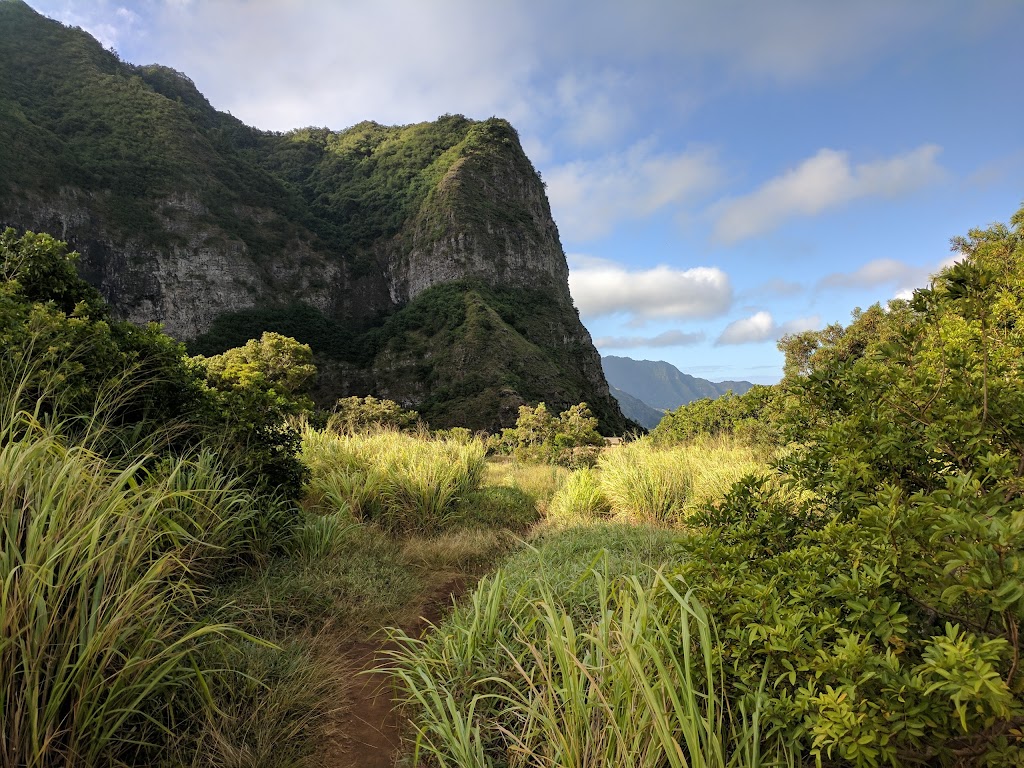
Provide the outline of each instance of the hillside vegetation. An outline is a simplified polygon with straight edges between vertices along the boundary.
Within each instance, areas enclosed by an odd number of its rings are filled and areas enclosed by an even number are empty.
[[[493,429],[512,424],[518,406],[541,399],[563,408],[587,400],[607,433],[621,433],[630,426],[607,390],[596,351],[571,302],[566,262],[540,177],[524,153],[514,127],[499,117],[477,122],[456,114],[409,126],[385,126],[366,121],[339,131],[309,126],[284,133],[257,130],[214,108],[185,74],[157,65],[137,66],[121,61],[87,34],[41,17],[20,0],[4,0],[0,10],[0,227],[55,233],[80,253],[79,272],[109,301],[114,316],[141,324],[156,320],[195,353],[215,355],[270,330],[309,344],[320,373],[311,395],[325,407],[341,396],[381,395],[420,409],[433,423]]]

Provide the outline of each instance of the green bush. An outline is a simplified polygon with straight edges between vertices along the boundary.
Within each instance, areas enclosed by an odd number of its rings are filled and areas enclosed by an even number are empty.
[[[701,399],[682,406],[676,410],[666,413],[650,435],[651,440],[658,445],[668,446],[682,444],[696,439],[724,437],[733,437],[749,443],[767,448],[778,446],[781,440],[781,426],[785,393],[781,386],[755,386],[742,395],[727,394],[716,399]]]
[[[378,399],[372,396],[361,397],[353,396],[337,400],[327,423],[328,428],[342,434],[350,434],[374,430],[401,430],[415,428],[420,421],[417,412],[404,409],[396,402],[386,399]]]
[[[597,430],[598,420],[592,416],[586,402],[573,406],[555,416],[549,413],[546,404],[542,402],[535,407],[521,406],[515,428],[505,429],[491,440],[492,451],[513,454],[521,460],[550,462],[573,468],[593,465],[598,455],[597,448],[605,443]]]
[[[1009,228],[998,225],[955,242],[962,259],[907,302],[894,302],[888,311],[858,312],[850,329],[828,330],[789,349],[787,385],[800,410],[790,413],[792,431],[804,443],[782,462],[803,500],[765,480],[747,480],[734,488],[723,504],[692,521],[707,526],[687,544],[693,555],[673,571],[696,589],[721,630],[720,655],[727,665],[732,700],[750,700],[764,674],[770,682],[765,721],[784,735],[792,749],[826,763],[861,766],[897,764],[1020,766],[1024,682],[1018,662],[1024,607],[1024,495],[1022,466],[1024,387],[1024,211],[1020,211]]]
[[[145,442],[147,451],[173,454],[215,444],[222,463],[230,464],[251,488],[275,496],[296,500],[303,484],[304,470],[295,458],[298,434],[285,423],[285,417],[303,410],[301,387],[313,373],[308,348],[275,333],[214,358],[188,359],[182,346],[152,324],[144,328],[111,320],[101,298],[75,273],[76,254],[48,235],[26,233],[19,238],[9,229],[0,238],[0,338],[5,352],[0,357],[0,385],[4,405],[13,409],[34,409],[41,415],[58,413],[69,430],[76,418],[85,432],[101,420],[105,429],[91,432],[95,447],[111,457],[129,455]]]

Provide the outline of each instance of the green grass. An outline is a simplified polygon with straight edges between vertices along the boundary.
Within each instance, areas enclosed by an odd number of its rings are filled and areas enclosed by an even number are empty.
[[[738,441],[720,440],[706,440],[679,447],[665,449],[656,447],[648,440],[642,439],[605,452],[598,462],[600,485],[616,515],[659,524],[683,522],[693,510],[722,498],[735,481],[747,474],[767,469],[756,449]]]
[[[628,766],[756,766],[770,764],[761,759],[758,698],[750,711],[730,712],[721,691],[722,672],[714,658],[714,629],[700,603],[682,585],[655,571],[644,576],[612,577],[606,566],[584,572],[579,584],[597,597],[590,615],[576,618],[569,598],[539,575],[518,591],[502,570],[484,582],[438,633],[422,641],[397,632],[400,648],[392,655],[392,672],[414,721],[416,760],[441,767],[488,768],[495,766],[588,766],[594,768]]]
[[[549,504],[547,512],[547,521],[554,525],[562,525],[585,524],[610,517],[612,512],[611,505],[600,485],[600,478],[594,470],[582,469],[573,473],[556,493]]]
[[[197,601],[192,571],[213,549],[190,529],[224,531],[235,523],[220,513],[243,513],[244,497],[198,463],[174,462],[162,472],[149,472],[144,456],[116,467],[86,448],[67,444],[53,427],[43,427],[25,415],[9,422],[0,439],[0,716],[5,731],[0,743],[0,763],[7,765],[106,764],[166,740],[165,713],[177,690],[207,685],[206,676],[194,662],[196,654],[232,630],[226,625],[197,622],[194,612]],[[213,703],[200,701],[200,715]]]
[[[386,431],[368,435],[340,435],[330,430],[317,430],[305,425],[302,432],[301,458],[311,471],[307,496],[314,508],[327,509],[349,508],[358,520],[375,523],[392,532],[429,532],[441,530],[453,524],[459,514],[461,501],[480,487],[485,467],[483,443],[479,440],[431,440],[426,437]]]

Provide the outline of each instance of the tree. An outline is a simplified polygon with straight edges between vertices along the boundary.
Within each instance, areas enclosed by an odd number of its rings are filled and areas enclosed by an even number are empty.
[[[419,423],[419,415],[415,412],[404,409],[396,402],[386,399],[378,399],[372,396],[361,397],[351,396],[337,401],[328,422],[329,427],[340,432],[353,433],[371,430],[388,429],[404,430],[414,427]]]

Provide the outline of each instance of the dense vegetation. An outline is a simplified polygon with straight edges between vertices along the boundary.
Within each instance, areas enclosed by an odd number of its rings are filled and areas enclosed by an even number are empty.
[[[0,235],[0,414],[0,723],[0,763],[34,768],[123,764],[292,766],[314,755],[343,693],[345,674],[336,653],[337,640],[401,614],[438,567],[475,569],[509,547],[503,526],[521,530],[536,518],[535,496],[512,485],[484,484],[483,444],[458,434],[446,442],[396,434],[356,437],[331,431],[347,424],[354,408],[379,411],[379,401],[343,402],[325,432],[302,425],[310,404],[303,393],[315,371],[308,346],[271,333],[215,357],[189,359],[181,346],[158,331],[113,321],[98,294],[76,275],[73,252],[47,235]],[[397,538],[411,531],[429,531],[434,537]]]
[[[1019,659],[1024,603],[1024,420],[1024,335],[1024,209],[1011,220],[953,242],[961,260],[908,300],[856,313],[851,325],[784,339],[788,376],[779,388],[684,408],[656,435],[663,444],[683,443],[707,456],[709,434],[755,437],[763,449],[776,445],[773,471],[749,471],[719,500],[698,501],[691,480],[673,483],[660,465],[687,474],[665,449],[632,448],[652,455],[631,461],[627,450],[567,482],[548,510],[572,524],[630,515],[630,496],[608,493],[620,460],[632,475],[622,487],[648,503],[651,518],[676,524],[671,551],[653,552],[654,575],[571,560],[587,577],[570,578],[513,560],[453,616],[449,629],[423,644],[408,639],[395,667],[415,713],[420,749],[439,765],[615,765],[624,739],[653,764],[750,765],[812,761],[826,765],[1020,765],[1024,698]],[[593,535],[588,525],[557,534],[568,543]],[[615,551],[616,534],[604,534],[599,550]],[[564,548],[552,563],[567,563]]]

